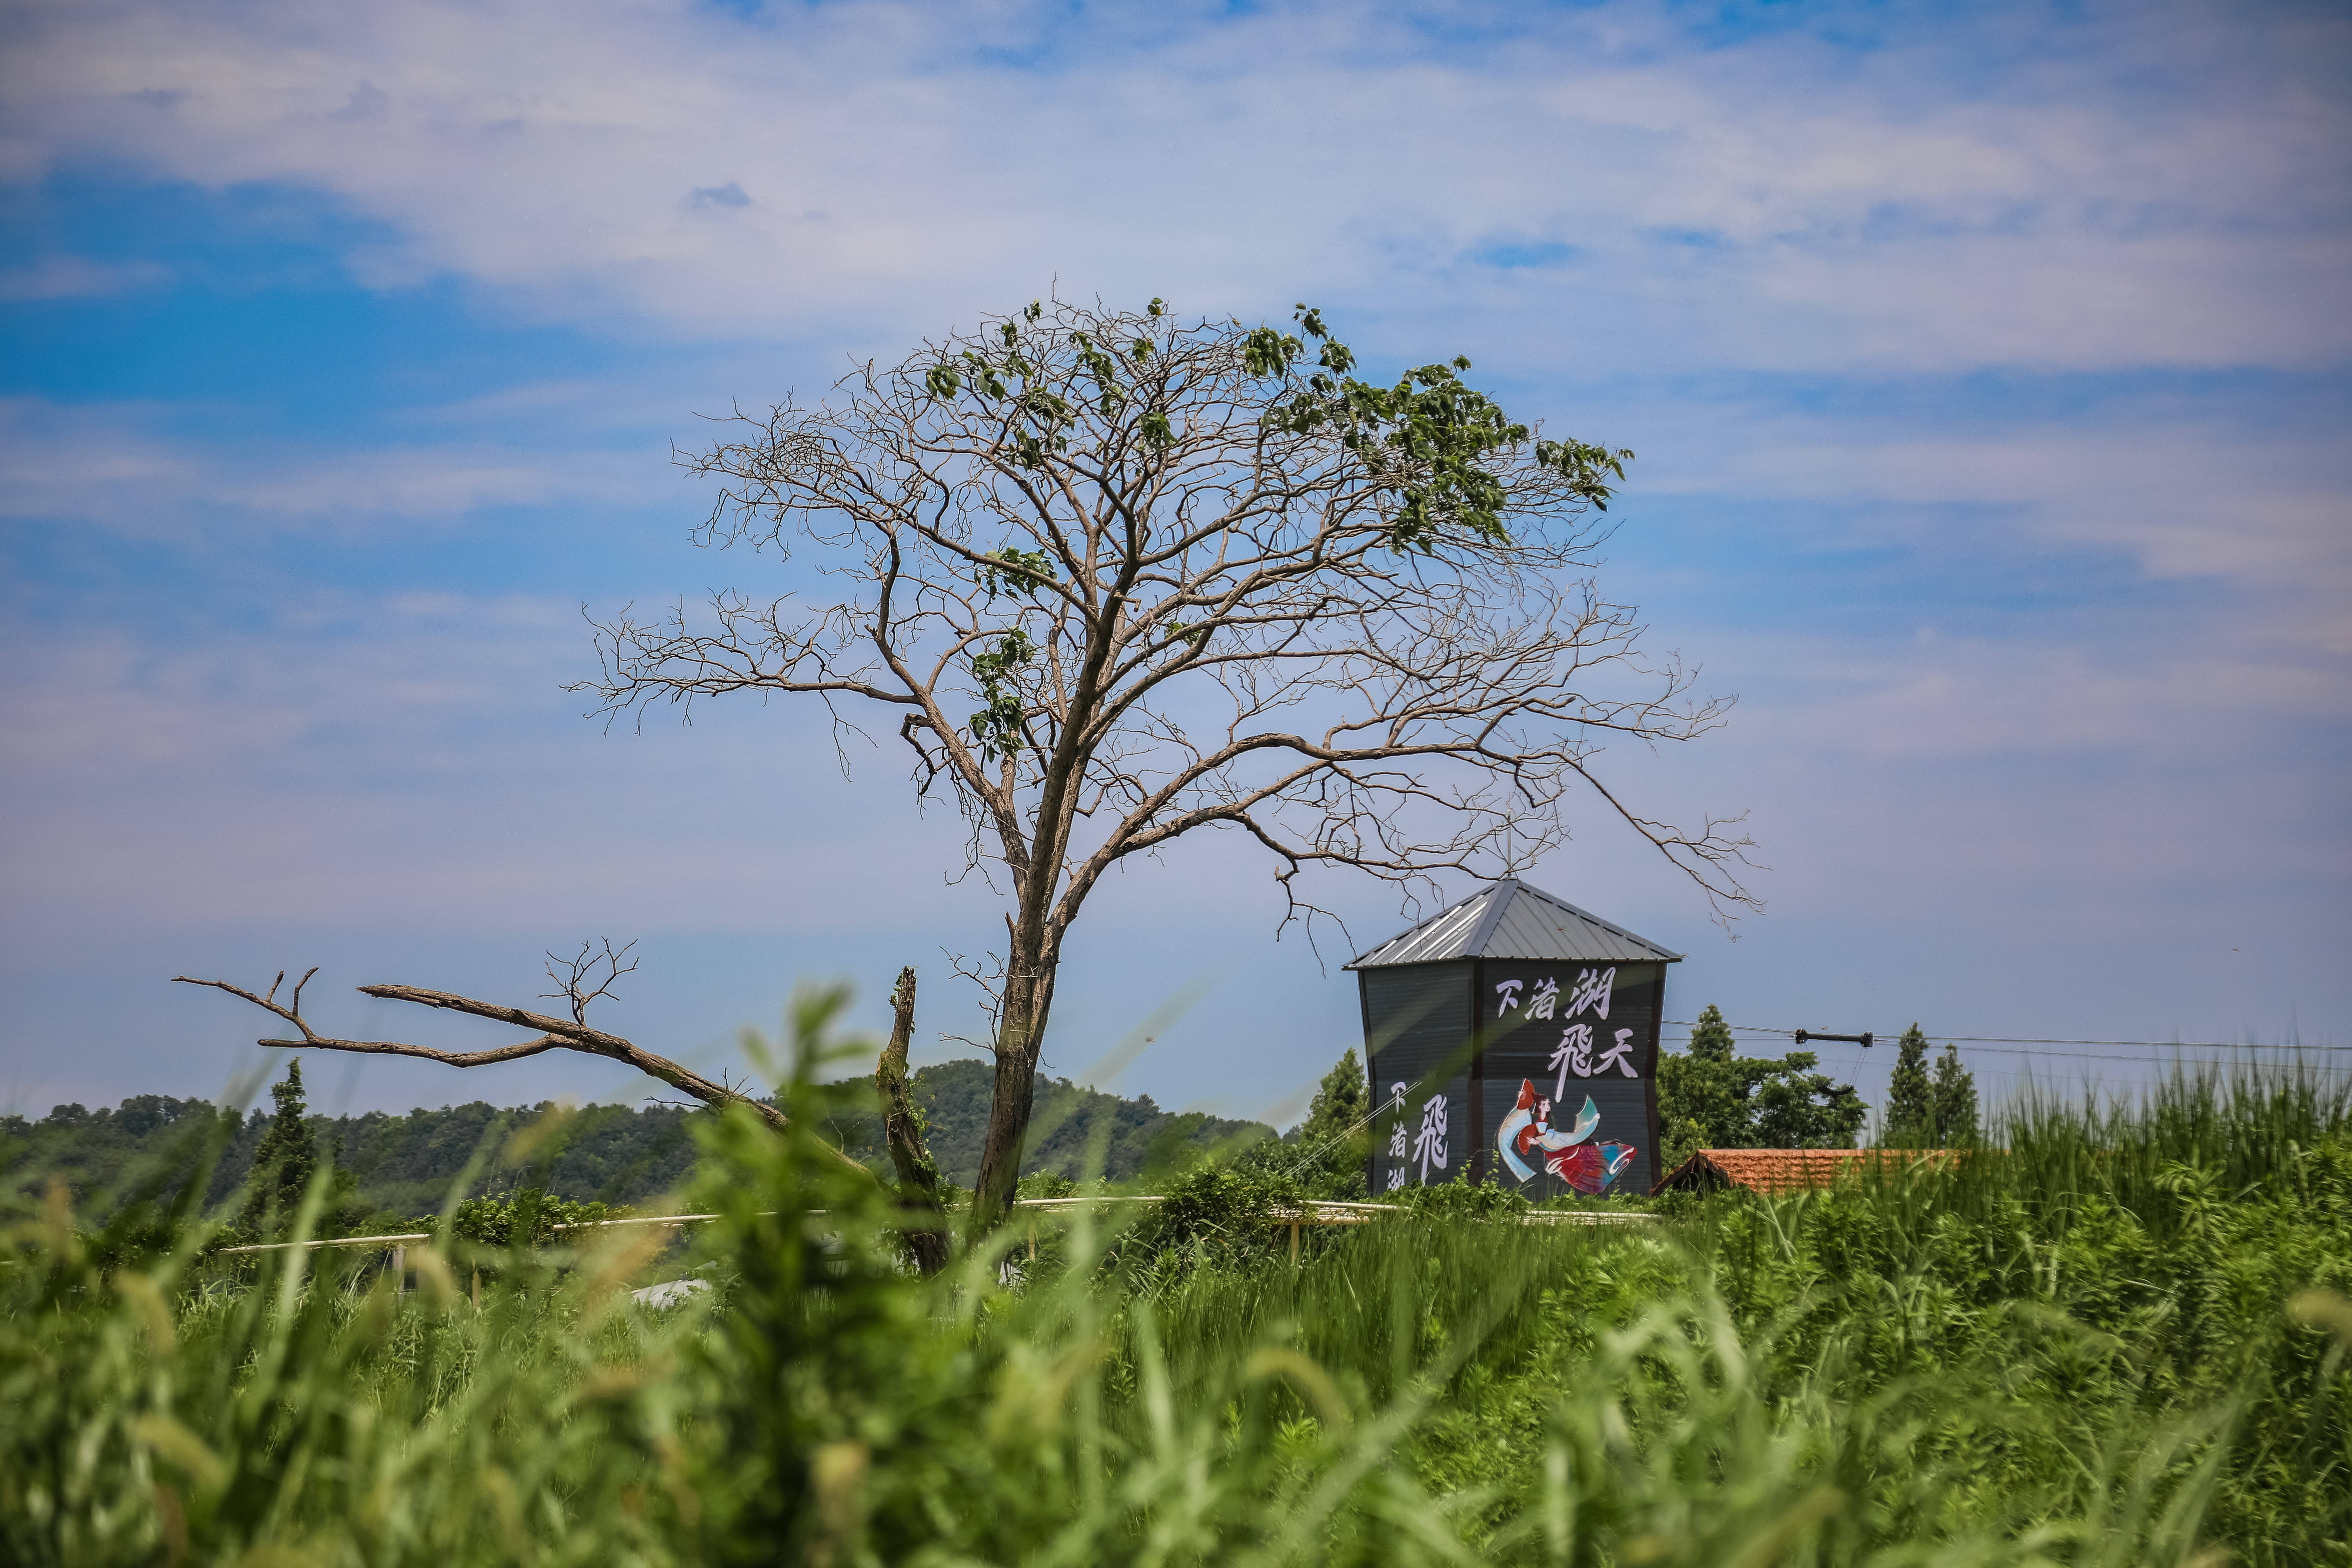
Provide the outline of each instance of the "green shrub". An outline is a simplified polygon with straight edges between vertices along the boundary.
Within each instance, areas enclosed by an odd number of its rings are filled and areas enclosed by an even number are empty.
[[[1532,1206],[1524,1194],[1492,1179],[1479,1183],[1471,1182],[1467,1163],[1451,1183],[1410,1185],[1387,1195],[1386,1201],[1397,1203],[1420,1218],[1436,1220],[1474,1221],[1501,1218],[1516,1220]]]

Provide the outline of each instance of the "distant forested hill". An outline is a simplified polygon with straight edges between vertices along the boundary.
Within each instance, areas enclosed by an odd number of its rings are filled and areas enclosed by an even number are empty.
[[[538,1184],[570,1198],[637,1204],[682,1188],[692,1174],[696,1151],[688,1122],[701,1112],[668,1107],[590,1106],[577,1112],[526,1162],[498,1159],[514,1133],[540,1120],[551,1104],[504,1110],[479,1101],[432,1110],[310,1119],[320,1149],[353,1177],[359,1202],[395,1215],[436,1212],[478,1149],[491,1153],[468,1184],[468,1196]],[[0,1116],[0,1179],[30,1196],[54,1176],[65,1179],[80,1207],[118,1190],[126,1178],[165,1159],[183,1166],[211,1118],[231,1123],[230,1143],[207,1191],[208,1206],[225,1205],[243,1185],[268,1121],[259,1110],[240,1118],[206,1101],[143,1094],[94,1111],[69,1103],[40,1120]],[[1125,1180],[1211,1148],[1274,1135],[1264,1124],[1162,1111],[1148,1096],[1131,1100],[1081,1088],[1065,1079],[1039,1081],[1024,1171],[1080,1175],[1091,1139],[1102,1138],[1103,1174]],[[946,1180],[967,1186],[974,1180],[986,1124],[992,1073],[984,1060],[962,1059],[918,1069],[911,1088],[929,1121],[930,1144]],[[827,1136],[878,1170],[889,1169],[877,1113],[833,1124]]]
[[[1118,1181],[1178,1164],[1190,1154],[1213,1147],[1239,1145],[1276,1135],[1265,1123],[1164,1111],[1147,1095],[1129,1100],[1075,1085],[1069,1079],[1038,1079],[1023,1169],[1024,1175],[1043,1171],[1075,1178],[1086,1175],[1090,1142],[1102,1139],[1101,1173]],[[927,1141],[946,1181],[970,1187],[976,1178],[990,1109],[992,1067],[980,1058],[964,1058],[924,1068],[913,1074],[911,1090],[928,1122]],[[887,1170],[878,1114],[856,1127],[840,1129],[842,1144],[850,1153]]]
[[[530,1163],[512,1163],[496,1157],[516,1132],[536,1121],[551,1105],[502,1110],[479,1101],[407,1113],[310,1118],[320,1151],[353,1177],[361,1203],[403,1215],[434,1212],[479,1149],[491,1154],[468,1185],[470,1195],[538,1184],[568,1196],[631,1203],[677,1187],[691,1173],[695,1153],[683,1109],[593,1106],[582,1109]],[[244,1184],[268,1119],[257,1109],[243,1118],[202,1100],[136,1095],[113,1110],[62,1105],[38,1121],[0,1117],[0,1168],[19,1190],[35,1189],[54,1175],[66,1179],[79,1205],[102,1196],[159,1160],[188,1169],[210,1118],[223,1118],[234,1128],[207,1192],[207,1206],[225,1205]]]

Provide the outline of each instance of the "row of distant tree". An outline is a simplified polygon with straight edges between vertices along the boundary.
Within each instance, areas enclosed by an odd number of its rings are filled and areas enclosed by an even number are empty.
[[[327,1234],[437,1209],[451,1186],[473,1166],[468,1195],[531,1187],[585,1201],[634,1204],[676,1189],[690,1175],[695,1152],[685,1109],[598,1106],[581,1109],[524,1160],[499,1156],[514,1134],[552,1109],[500,1110],[480,1103],[397,1116],[320,1117],[309,1113],[298,1058],[271,1090],[274,1110],[245,1118],[198,1100],[139,1095],[112,1111],[62,1105],[39,1122],[0,1118],[0,1162],[15,1184],[62,1174],[82,1200],[100,1197],[166,1147],[189,1148],[209,1118],[227,1118],[226,1145],[208,1205],[255,1235],[283,1226],[323,1161],[331,1170],[321,1228]],[[1129,1180],[1222,1152],[1327,1197],[1362,1196],[1371,1101],[1361,1058],[1351,1047],[1324,1078],[1302,1123],[1277,1138],[1263,1124],[1161,1110],[1148,1096],[1127,1099],[1055,1079],[1042,1080],[1025,1174]],[[1814,1052],[1745,1058],[1713,1005],[1704,1010],[1685,1049],[1660,1060],[1661,1172],[1701,1148],[1851,1148],[1869,1119],[1856,1090],[1821,1072]],[[1973,1078],[1950,1046],[1931,1065],[1929,1043],[1916,1025],[1902,1036],[1879,1140],[1891,1147],[1945,1147],[1974,1142],[1980,1114]],[[919,1068],[910,1085],[944,1181],[968,1186],[978,1173],[989,1108],[989,1068],[975,1058]],[[878,1115],[833,1123],[830,1140],[878,1171],[887,1167]]]
[[[1853,1087],[1820,1072],[1817,1053],[1798,1050],[1778,1058],[1742,1057],[1719,1009],[1711,1004],[1702,1013],[1685,1052],[1661,1058],[1658,1087],[1663,1173],[1703,1148],[1852,1148],[1869,1120],[1867,1108]],[[1927,1040],[1916,1023],[1901,1037],[1878,1142],[1889,1147],[1948,1147],[1974,1142],[1979,1134],[1979,1102],[1973,1078],[1950,1045],[1929,1073]]]
[[[503,1109],[479,1101],[401,1114],[317,1115],[308,1107],[299,1057],[270,1092],[273,1109],[245,1113],[201,1100],[152,1095],[131,1096],[114,1108],[59,1105],[44,1118],[0,1117],[0,1181],[22,1192],[61,1179],[79,1211],[102,1210],[142,1179],[178,1183],[194,1174],[201,1149],[216,1142],[217,1158],[201,1200],[206,1213],[257,1224],[259,1210],[300,1191],[321,1163],[332,1171],[326,1229],[348,1228],[376,1218],[435,1213],[471,1166],[467,1196],[539,1184],[587,1198],[630,1203],[675,1187],[691,1173],[696,1152],[683,1108],[589,1106],[569,1117],[562,1136],[509,1159],[515,1134],[550,1112],[551,1105]]]
[[[438,1212],[454,1184],[465,1179],[467,1198],[539,1188],[579,1200],[635,1205],[679,1190],[692,1174],[697,1150],[685,1107],[593,1105],[572,1111],[550,1135],[520,1147],[514,1136],[552,1112],[552,1104],[504,1110],[481,1102],[395,1114],[326,1117],[310,1111],[299,1057],[270,1091],[273,1109],[243,1116],[204,1100],[152,1095],[130,1097],[115,1109],[60,1105],[41,1120],[0,1116],[0,1179],[30,1193],[54,1176],[66,1181],[78,1205],[103,1203],[160,1161],[193,1169],[196,1147],[212,1132],[223,1144],[204,1206],[256,1233],[283,1223],[321,1163],[331,1169],[322,1234],[379,1228],[382,1221]],[[1120,1181],[1276,1137],[1265,1124],[1164,1110],[1147,1097],[1119,1097],[1058,1079],[1041,1079],[1024,1173],[1076,1177],[1098,1171]],[[919,1068],[910,1084],[943,1180],[968,1188],[979,1171],[990,1106],[990,1068],[975,1058]],[[826,1138],[880,1173],[888,1170],[878,1114],[831,1122]]]

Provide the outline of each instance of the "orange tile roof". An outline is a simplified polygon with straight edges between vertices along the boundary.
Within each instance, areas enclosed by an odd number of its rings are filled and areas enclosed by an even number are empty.
[[[1658,1183],[1657,1191],[1671,1188],[1700,1189],[1736,1185],[1763,1193],[1771,1194],[1826,1185],[1857,1160],[1893,1154],[1909,1160],[1951,1158],[1952,1151],[1832,1149],[1715,1149],[1698,1151]]]

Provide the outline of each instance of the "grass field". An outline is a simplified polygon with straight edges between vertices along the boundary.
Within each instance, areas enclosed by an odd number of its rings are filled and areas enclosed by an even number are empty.
[[[631,1306],[625,1289],[680,1262],[646,1234],[604,1232],[590,1248],[481,1256],[420,1248],[413,1294],[320,1253],[206,1259],[204,1232],[159,1192],[83,1231],[62,1204],[13,1217],[0,1275],[0,1555],[26,1563],[2318,1563],[2352,1562],[2352,1132],[2339,1080],[2268,1068],[2232,1079],[2178,1078],[2143,1103],[2012,1106],[1988,1152],[1942,1168],[1887,1169],[1804,1197],[1691,1200],[1644,1228],[1533,1227],[1445,1207],[1314,1237],[1297,1267],[1259,1215],[1205,1176],[1189,1202],[1127,1231],[1081,1216],[1048,1237],[1034,1269],[1018,1229],[928,1283],[902,1270],[884,1201],[809,1140],[775,1138],[748,1118],[714,1123],[693,1200],[718,1213],[686,1259],[718,1288],[664,1312]],[[800,1058],[814,1073],[826,1009],[803,1013]],[[845,1092],[801,1079],[794,1104]]]

